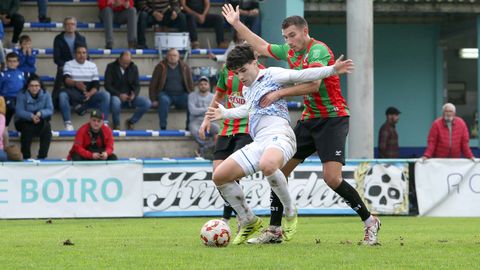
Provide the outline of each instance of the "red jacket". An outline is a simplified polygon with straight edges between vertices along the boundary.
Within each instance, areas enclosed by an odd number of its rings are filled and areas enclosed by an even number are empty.
[[[90,129],[90,124],[86,123],[77,130],[74,143],[68,155],[67,160],[71,160],[71,155],[76,152],[77,153],[84,158],[89,159],[93,159],[93,153],[88,150],[88,148],[91,142]],[[104,141],[102,143],[102,136],[97,136],[97,145],[100,147],[104,147],[109,157],[113,152],[113,147],[114,141],[112,131],[108,126],[102,125],[101,129],[103,133],[103,137]]]
[[[125,7],[123,6],[124,5],[113,8],[112,6],[114,1],[115,0],[98,0],[98,6],[100,10],[102,10],[107,7],[112,7],[112,11],[117,12],[125,10]],[[134,5],[133,0],[124,0],[124,2],[129,2],[129,6],[130,8],[134,7]]]
[[[460,158],[462,153],[465,158],[472,158],[473,155],[469,146],[469,134],[468,129],[464,121],[459,117],[454,117],[452,124],[452,130],[451,147],[450,144],[450,137],[449,130],[442,116],[434,121],[430,130],[428,137],[427,148],[425,151],[424,156],[431,158]]]

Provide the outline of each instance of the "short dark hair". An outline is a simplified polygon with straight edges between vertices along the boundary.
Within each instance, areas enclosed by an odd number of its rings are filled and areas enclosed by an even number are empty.
[[[42,81],[40,77],[36,74],[31,74],[27,79],[26,86],[28,89],[28,85],[33,81],[38,81],[40,85],[41,89],[45,89]]]
[[[227,57],[226,65],[229,70],[234,70],[240,68],[244,65],[256,59],[255,56],[252,46],[248,44],[241,44],[243,45],[238,45],[231,50]]]
[[[28,35],[22,35],[21,37],[20,35],[19,42],[21,45],[23,42],[27,42],[32,40],[31,39]]]
[[[81,48],[85,48],[87,51],[88,53],[88,48],[86,44],[84,43],[78,43],[80,44],[75,44],[75,47],[74,48],[76,53],[78,49]]]
[[[13,58],[17,58],[15,59],[19,60],[19,58],[18,54],[14,52],[11,52],[7,54],[6,57],[7,60]]]
[[[284,19],[282,23],[282,29],[285,29],[293,25],[297,27],[308,27],[308,23],[307,22],[303,17],[296,15],[292,16],[291,16]]]

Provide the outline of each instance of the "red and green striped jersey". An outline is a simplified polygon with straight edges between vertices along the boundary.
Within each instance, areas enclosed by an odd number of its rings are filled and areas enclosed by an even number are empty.
[[[242,94],[243,85],[238,79],[233,72],[228,70],[224,64],[219,74],[218,82],[216,87],[216,91],[221,92],[226,94],[225,96],[226,108],[232,108],[240,106],[245,104],[245,100]],[[237,119],[226,119],[221,123],[220,128],[219,135],[225,136],[234,135],[240,133],[244,133],[248,134],[248,116],[247,118]]]
[[[349,116],[349,110],[345,100],[341,93],[340,80],[338,74],[324,79],[322,81],[318,91],[308,95],[304,95],[304,108],[301,119],[326,118],[332,117]],[[312,38],[306,49],[299,52],[295,52],[286,44],[281,45],[277,44],[269,44],[268,50],[272,57],[278,60],[283,60],[288,62],[290,69],[295,69],[299,70],[311,67],[318,67],[332,65],[336,62],[333,53],[327,45]]]

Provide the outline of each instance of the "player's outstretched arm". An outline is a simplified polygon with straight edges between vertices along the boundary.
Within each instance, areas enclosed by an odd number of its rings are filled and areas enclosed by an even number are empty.
[[[222,105],[217,102],[217,108],[209,107],[207,113],[206,111],[206,116],[210,121],[214,121],[224,119],[226,118],[231,119],[239,119],[244,118],[248,116],[248,108],[246,104],[236,108],[227,109]]]
[[[210,133],[210,128],[211,126],[210,121],[206,115],[200,127],[198,132],[201,139],[204,140],[206,139],[206,133]],[[217,108],[219,103],[225,98],[225,92],[222,92],[216,91],[214,97],[211,102],[209,106],[210,107]]]
[[[353,60],[349,59],[343,60],[344,56],[345,55],[341,55],[336,61],[334,65],[333,65],[335,69],[337,74],[342,75],[340,74],[351,73],[354,69],[354,64]]]
[[[269,43],[254,33],[240,21],[240,13],[239,6],[236,7],[236,9],[230,4],[225,4],[222,8],[222,13],[228,23],[232,25],[242,38],[244,38],[260,55],[272,57],[268,51],[268,47]]]

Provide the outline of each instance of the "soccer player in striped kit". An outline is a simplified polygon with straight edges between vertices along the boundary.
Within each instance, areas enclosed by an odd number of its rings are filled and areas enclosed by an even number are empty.
[[[372,216],[356,190],[342,178],[342,167],[345,163],[345,144],[349,126],[349,109],[341,93],[339,76],[332,76],[294,89],[284,89],[267,94],[262,100],[261,106],[266,107],[284,97],[304,95],[304,109],[301,119],[294,128],[297,141],[297,152],[289,162],[283,167],[282,171],[286,177],[306,158],[317,151],[323,166],[324,179],[327,185],[343,198],[348,205],[359,215],[364,224],[364,245],[374,245],[378,243],[377,234],[380,229],[380,221],[377,217]],[[298,16],[292,16],[285,19],[282,24],[282,34],[287,44],[270,44],[249,30],[239,19],[239,9],[234,9],[232,5],[224,5],[222,12],[226,19],[235,29],[259,54],[288,62],[290,69],[300,70],[330,65],[335,61],[333,53],[327,45],[310,37],[307,21],[302,17]],[[280,226],[283,210],[278,200],[273,200],[271,209],[278,209],[272,213],[271,225]],[[252,239],[249,243],[270,243],[271,232],[267,230],[256,239]],[[284,234],[285,240],[290,240],[292,235]]]

